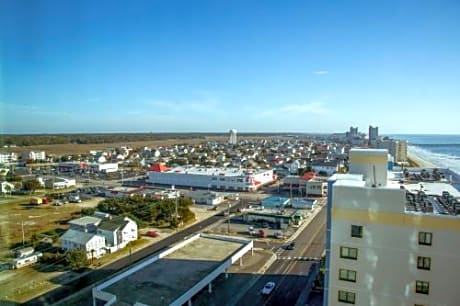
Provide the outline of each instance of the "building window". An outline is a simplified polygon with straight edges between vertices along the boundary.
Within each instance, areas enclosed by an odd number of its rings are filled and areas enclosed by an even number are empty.
[[[354,259],[356,260],[358,255],[358,249],[356,248],[344,247],[340,247],[340,256],[341,258]]]
[[[417,261],[417,268],[419,269],[430,270],[431,266],[431,258],[429,257],[424,257],[418,256]]]
[[[416,281],[416,293],[427,294],[429,294],[429,282],[423,281]]]
[[[419,232],[419,244],[422,245],[432,245],[432,233],[428,232]]]
[[[351,225],[351,236],[353,237],[362,238],[362,235],[363,227],[358,225]]]
[[[356,282],[356,271],[344,269],[339,269],[339,279],[344,281],[355,282]]]
[[[355,293],[341,290],[339,290],[338,293],[338,301],[350,304],[355,304]]]

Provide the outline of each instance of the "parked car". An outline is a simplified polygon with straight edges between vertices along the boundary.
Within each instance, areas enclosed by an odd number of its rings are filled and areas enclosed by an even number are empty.
[[[261,229],[259,231],[259,237],[261,238],[265,238],[266,236],[266,234],[265,230]]]
[[[158,237],[160,235],[159,232],[158,232],[154,230],[150,230],[148,231],[147,231],[145,235],[151,237]]]
[[[264,295],[269,295],[274,289],[276,284],[274,283],[276,282],[267,282],[263,288],[262,289],[261,293]]]
[[[280,239],[284,237],[283,233],[281,232],[275,232],[274,235],[275,238]]]

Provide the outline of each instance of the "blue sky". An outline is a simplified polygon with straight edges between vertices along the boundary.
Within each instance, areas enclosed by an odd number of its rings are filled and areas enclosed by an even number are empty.
[[[460,3],[456,1],[233,1],[38,1],[2,0],[0,6],[0,133],[126,132],[225,132],[232,127],[242,132],[340,132],[352,125],[366,131],[368,124],[379,125],[381,133],[460,133],[459,115],[460,93]]]

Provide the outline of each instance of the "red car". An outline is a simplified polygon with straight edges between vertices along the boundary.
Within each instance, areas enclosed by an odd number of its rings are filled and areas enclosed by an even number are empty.
[[[149,231],[147,231],[145,235],[151,237],[158,237],[160,235],[157,231],[151,230]]]

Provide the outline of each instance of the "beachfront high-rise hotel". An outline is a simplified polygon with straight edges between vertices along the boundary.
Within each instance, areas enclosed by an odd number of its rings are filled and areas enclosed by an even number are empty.
[[[447,190],[452,196],[459,197],[458,192],[451,185],[440,183],[402,184],[401,177],[393,179],[394,174],[387,171],[387,150],[371,149],[352,149],[349,156],[350,166],[350,174],[337,174],[330,178],[328,184],[328,202],[326,250],[326,269],[324,305],[396,306],[403,305],[413,306],[420,305],[426,306],[445,305],[453,306],[460,305],[460,290],[458,286],[460,279],[460,218],[440,202],[438,195]]]
[[[378,143],[378,127],[369,126],[368,139],[368,143],[369,147],[374,148],[376,148]]]

